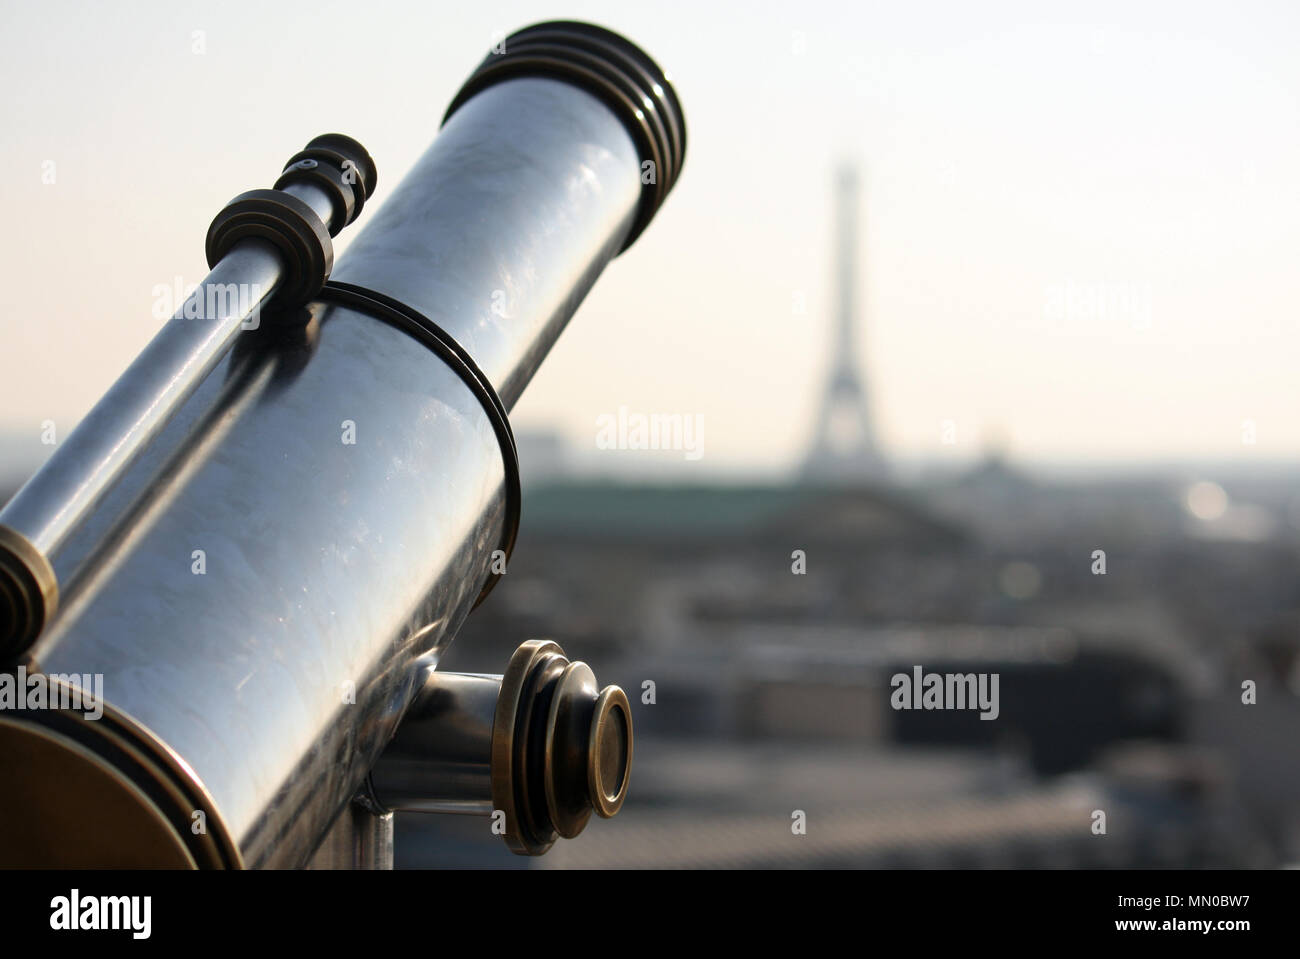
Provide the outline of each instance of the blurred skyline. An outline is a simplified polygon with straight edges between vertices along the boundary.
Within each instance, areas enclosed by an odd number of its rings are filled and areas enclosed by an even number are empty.
[[[36,437],[47,418],[65,435],[158,329],[155,288],[204,278],[203,237],[211,217],[237,192],[270,185],[281,162],[315,134],[336,129],[365,142],[380,168],[377,202],[337,244],[340,253],[432,139],[448,102],[494,41],[527,23],[561,16],[592,20],[634,37],[672,76],[686,111],[690,146],[683,176],[652,228],[606,271],[513,413],[517,429],[556,427],[576,450],[596,450],[599,420],[620,410],[696,417],[703,423],[703,457],[671,457],[676,471],[794,469],[808,444],[834,341],[832,173],[848,157],[863,174],[857,349],[881,446],[890,458],[964,461],[994,444],[1018,461],[1295,460],[1300,441],[1293,358],[1299,356],[1300,62],[1293,56],[1300,11],[1290,4],[1092,4],[1075,16],[1028,3],[954,4],[646,5],[503,3],[477,7],[405,3],[219,4],[150,2],[126,6],[12,2],[0,10],[0,72],[10,93],[0,106],[11,172],[1,188],[12,225],[0,234],[0,270],[8,300],[0,326],[0,430]]]

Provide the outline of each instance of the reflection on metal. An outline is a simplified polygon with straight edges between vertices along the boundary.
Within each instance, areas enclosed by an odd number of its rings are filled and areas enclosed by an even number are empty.
[[[517,649],[504,676],[427,672],[422,691],[371,775],[372,797],[379,806],[388,810],[503,815],[504,838],[514,852],[531,855],[543,854],[559,837],[573,838],[583,830],[592,813],[607,819],[619,812],[627,793],[633,744],[630,707],[624,692],[614,685],[599,690],[592,670],[582,662],[570,662],[554,642],[533,639]]]
[[[16,609],[13,583],[51,602],[26,616],[41,635],[18,659],[25,638],[0,656],[70,687],[102,678],[104,718],[49,707],[5,713],[0,762],[15,770],[0,818],[0,864],[57,844],[63,865],[138,864],[116,844],[69,844],[64,783],[81,783],[86,807],[106,803],[102,832],[155,837],[139,853],[153,865],[291,867],[344,861],[343,847],[374,825],[352,806],[409,709],[429,689],[431,673],[493,573],[494,553],[512,534],[513,442],[505,416],[602,270],[657,208],[670,184],[643,182],[644,156],[653,152],[675,179],[686,140],[675,98],[663,72],[626,41],[595,27],[548,25],[543,59],[520,56],[457,101],[439,136],[334,269],[334,278],[374,292],[372,297],[319,296],[234,339],[243,314],[229,310],[211,323],[170,322],[60,451],[0,517],[12,562],[0,563],[0,597]],[[436,740],[477,749],[470,761],[451,749],[442,792],[422,793],[432,806],[504,809],[513,847],[531,853],[581,829],[591,812],[612,816],[626,791],[632,737],[626,699],[548,645],[536,645],[500,679],[455,686],[451,709],[466,725]],[[246,238],[215,265],[214,278],[274,290],[289,250]],[[313,215],[344,209],[332,182],[268,204]],[[568,55],[638,93],[638,108],[554,65]],[[443,348],[375,302],[393,302],[437,325]],[[673,114],[648,148],[642,127],[655,109]],[[395,796],[411,799],[423,783],[381,777]],[[20,581],[33,549],[49,570]],[[369,853],[351,858],[384,865],[383,842]]]
[[[354,800],[336,820],[307,864],[307,869],[372,869],[389,870],[393,868],[394,818],[392,812],[377,812]]]
[[[429,667],[417,698],[371,774],[372,797],[383,808],[402,811],[488,815],[493,811],[491,753],[493,726],[501,684],[501,676],[439,672]]]

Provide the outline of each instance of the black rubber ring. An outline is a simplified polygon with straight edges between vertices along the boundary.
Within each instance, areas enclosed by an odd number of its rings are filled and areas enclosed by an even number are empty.
[[[333,268],[333,249],[328,229],[316,213],[307,203],[284,191],[259,189],[246,192],[236,197],[219,212],[210,225],[205,244],[205,251],[209,267],[213,268],[240,240],[251,237],[267,240],[275,245],[285,260],[286,276],[280,288],[272,295],[271,309],[287,309],[303,305],[314,298]]]
[[[407,332],[437,353],[460,377],[479,400],[492,426],[501,449],[505,475],[506,515],[500,548],[505,555],[507,568],[516,542],[522,507],[522,493],[517,449],[507,412],[495,389],[467,351],[449,334],[435,323],[405,304],[384,294],[358,285],[331,280],[326,282],[315,300],[350,306]],[[503,574],[489,570],[489,577],[474,604],[474,608],[481,604]]]

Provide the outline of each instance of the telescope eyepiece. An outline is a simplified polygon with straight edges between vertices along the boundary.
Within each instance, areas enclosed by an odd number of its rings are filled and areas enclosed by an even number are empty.
[[[592,814],[611,819],[621,808],[628,792],[633,745],[631,710],[625,693],[617,685],[600,688],[591,669],[583,662],[571,662],[556,642],[532,639],[517,648],[502,679],[492,731],[492,795],[494,808],[505,813],[505,839],[511,850],[521,855],[543,855],[559,837],[573,838],[582,832]]]

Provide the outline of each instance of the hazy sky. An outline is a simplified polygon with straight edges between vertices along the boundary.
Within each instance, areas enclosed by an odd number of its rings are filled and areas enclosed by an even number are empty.
[[[320,131],[355,135],[378,160],[380,203],[434,135],[446,104],[498,34],[556,16],[592,20],[626,33],[671,72],[686,110],[690,137],[685,173],[650,230],[606,272],[515,411],[517,427],[557,423],[580,448],[594,448],[600,414],[629,410],[702,416],[704,456],[685,468],[793,465],[808,439],[832,340],[831,181],[838,157],[856,156],[864,172],[860,354],[883,447],[895,456],[970,458],[993,435],[1015,456],[1036,460],[1293,457],[1300,449],[1300,5],[1283,3],[626,3],[147,3],[4,3],[0,15],[3,228],[0,232],[0,426],[37,434],[44,418],[70,426],[117,376],[155,331],[154,286],[204,277],[203,237],[212,215],[237,192],[270,185],[284,159]],[[955,422],[957,444],[941,443],[942,421]]]

